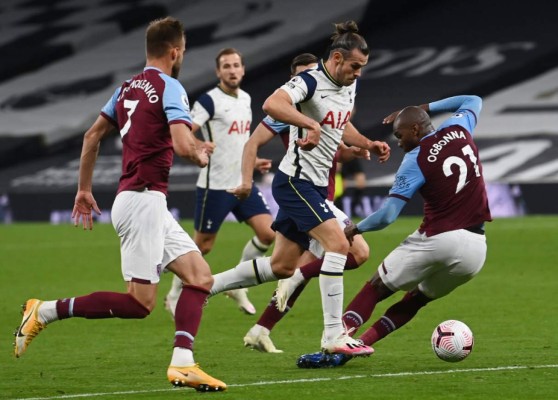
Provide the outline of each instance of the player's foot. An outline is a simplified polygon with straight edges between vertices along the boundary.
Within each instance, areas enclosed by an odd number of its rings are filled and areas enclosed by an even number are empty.
[[[272,353],[283,353],[283,351],[276,348],[268,334],[261,332],[257,335],[253,334],[249,331],[244,338],[244,343],[245,347],[249,347],[253,349],[257,350],[261,352]]]
[[[164,306],[166,310],[170,313],[173,319],[174,319],[176,307],[178,299],[178,297],[170,296],[172,295],[167,294],[164,299]]]
[[[240,310],[247,314],[252,315],[256,314],[256,310],[253,304],[249,300],[247,295],[248,289],[246,288],[240,288],[242,289],[230,290],[223,293],[230,298],[236,302]]]
[[[22,306],[23,310],[22,312],[23,316],[21,324],[14,333],[15,338],[14,347],[14,353],[16,357],[20,357],[27,349],[30,343],[42,330],[46,328],[46,323],[39,321],[38,312],[39,307],[42,303],[42,301],[35,299],[30,299]]]
[[[300,284],[300,282],[292,278],[283,279],[279,280],[276,291],[274,296],[276,300],[276,307],[280,312],[284,312],[287,307],[287,302],[288,300]]]
[[[168,379],[172,385],[179,387],[187,386],[195,389],[201,392],[225,391],[227,387],[225,383],[219,380],[214,378],[202,371],[198,364],[195,365],[187,367],[179,367],[169,366],[167,373]]]
[[[327,340],[322,336],[321,346],[324,353],[330,354],[339,353],[351,356],[368,356],[374,353],[374,349],[371,347],[366,345],[360,340],[355,339],[351,337],[344,331],[340,336],[334,339]]]
[[[299,357],[297,361],[297,365],[299,368],[303,368],[307,369],[312,368],[332,368],[342,366],[354,357],[348,355],[337,353],[339,354],[327,354],[320,352],[316,353],[306,354]]]

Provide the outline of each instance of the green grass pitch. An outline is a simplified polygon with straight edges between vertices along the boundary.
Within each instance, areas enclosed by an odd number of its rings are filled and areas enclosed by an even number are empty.
[[[558,399],[558,267],[558,217],[543,216],[513,219],[499,219],[487,225],[488,257],[484,268],[474,280],[420,311],[413,321],[375,345],[376,352],[372,357],[353,360],[342,368],[322,370],[301,370],[294,365],[298,355],[318,350],[322,328],[321,305],[317,280],[309,285],[291,312],[276,327],[271,337],[283,354],[264,354],[244,348],[242,338],[258,317],[241,314],[231,300],[221,295],[212,298],[206,308],[196,343],[196,359],[206,371],[229,384],[228,392],[203,395],[228,399]],[[15,224],[0,227],[0,398],[5,399],[123,399],[163,399],[196,398],[201,395],[190,389],[173,389],[166,380],[166,368],[170,360],[174,327],[162,303],[170,284],[170,274],[163,275],[158,295],[159,305],[146,320],[94,320],[74,319],[54,323],[38,336],[21,360],[12,356],[12,332],[20,321],[20,305],[28,298],[54,299],[87,294],[97,290],[124,291],[120,272],[118,240],[111,225],[97,225],[91,233],[69,225]],[[418,218],[402,218],[383,231],[364,234],[371,247],[371,259],[359,269],[345,273],[345,305],[371,275],[383,257],[419,225]],[[453,364],[438,360],[430,348],[430,336],[436,324],[447,319],[463,320],[475,334],[475,349],[465,361]],[[236,266],[241,251],[252,232],[244,225],[226,222],[208,259],[214,273]],[[249,295],[260,312],[266,305],[276,285],[269,283],[249,290]],[[379,305],[372,317],[373,321],[402,294],[398,293]],[[192,233],[192,222],[184,221],[185,228]]]

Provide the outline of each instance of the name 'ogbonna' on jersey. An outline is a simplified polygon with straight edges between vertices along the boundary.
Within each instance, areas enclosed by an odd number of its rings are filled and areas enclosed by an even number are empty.
[[[445,146],[455,139],[466,139],[464,131],[451,131],[443,136],[440,140],[433,144],[429,152],[429,156],[426,159],[430,162],[435,162],[439,153],[440,153]]]

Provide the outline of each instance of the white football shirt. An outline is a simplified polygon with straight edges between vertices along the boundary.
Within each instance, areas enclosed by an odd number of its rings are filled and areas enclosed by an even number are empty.
[[[241,183],[241,162],[244,145],[249,138],[252,119],[251,98],[245,91],[239,90],[238,96],[229,95],[217,87],[202,95],[194,104],[191,113],[193,122],[200,126],[204,140],[214,142],[216,146],[207,166],[201,169],[197,182],[197,187],[219,190],[224,190],[236,187]]]
[[[306,130],[295,126],[290,127],[289,147],[286,154],[279,165],[279,169],[287,175],[311,181],[317,186],[323,187],[328,186],[328,178],[333,159],[341,141],[345,127],[349,121],[354,105],[356,93],[356,81],[349,86],[340,86],[329,74],[321,61],[317,69],[307,70],[294,77],[280,88],[286,91],[299,111],[305,115],[319,122],[321,126],[321,134],[319,144],[310,151],[304,151],[296,144],[296,140],[306,136]]]

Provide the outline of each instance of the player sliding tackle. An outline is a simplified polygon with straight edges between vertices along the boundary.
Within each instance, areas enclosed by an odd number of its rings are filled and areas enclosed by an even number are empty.
[[[393,123],[394,136],[398,139],[398,144],[406,153],[387,199],[380,209],[356,225],[345,227],[345,235],[351,241],[355,236],[364,232],[380,230],[394,222],[407,202],[419,190],[424,200],[424,218],[421,226],[385,258],[370,281],[366,283],[347,308],[343,318],[345,324],[353,333],[369,319],[377,303],[389,297],[397,291],[402,290],[407,292],[403,298],[388,309],[385,314],[360,336],[363,343],[370,346],[410,321],[420,309],[433,300],[443,297],[470,280],[481,270],[485,261],[487,248],[483,224],[491,218],[478,150],[473,140],[473,133],[481,110],[482,100],[476,96],[456,96],[416,107],[412,106],[393,113],[384,119],[384,123]],[[343,365],[350,359],[350,355],[315,353],[299,357],[298,364],[301,368],[317,368]],[[432,124],[428,113],[453,112],[452,116],[435,129]]]

